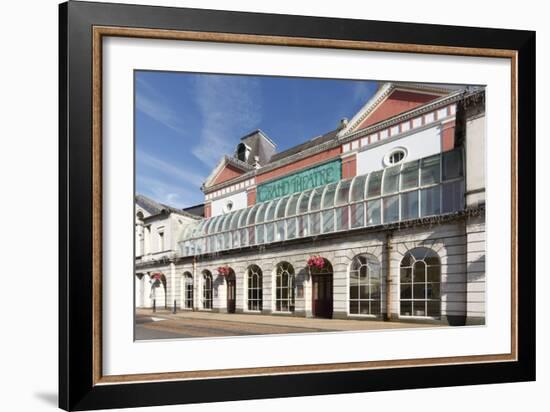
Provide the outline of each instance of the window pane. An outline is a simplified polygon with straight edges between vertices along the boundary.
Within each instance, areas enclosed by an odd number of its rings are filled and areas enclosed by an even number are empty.
[[[401,194],[401,220],[413,219],[418,217],[418,191],[414,191]]]
[[[323,190],[321,189],[316,189],[312,197],[311,203],[310,210],[313,211],[319,210],[321,203],[322,194]]]
[[[323,209],[330,208],[334,206],[334,201],[337,183],[334,183],[329,185],[325,188],[323,200],[322,199],[323,204],[323,206],[322,204]]]
[[[418,284],[414,284],[413,289],[413,298],[416,299],[425,299],[425,285],[424,283],[420,283]]]
[[[401,268],[400,271],[400,281],[403,283],[408,283],[412,281],[412,269],[409,267],[405,267],[407,268]]]
[[[381,223],[381,205],[380,207],[381,202],[379,198],[376,200],[368,201],[367,204],[367,225],[377,225]]]
[[[265,213],[267,207],[269,207],[269,203],[262,203],[264,204],[260,204],[258,209],[256,213],[256,223],[260,223],[264,221]]]
[[[401,301],[400,306],[400,314],[403,316],[411,316],[412,314],[412,302],[410,301]]]
[[[400,289],[400,298],[403,299],[411,299],[412,297],[412,288],[411,290],[412,285],[410,284],[401,284]]]
[[[268,223],[266,224],[265,225],[265,243],[268,243],[273,242],[274,238],[274,223]]]
[[[297,193],[293,195],[292,196],[287,205],[286,212],[286,216],[293,216],[296,214],[297,208],[297,203],[299,198],[299,194]]]
[[[426,286],[426,298],[429,299],[440,299],[440,284],[438,283],[428,283]]]
[[[383,186],[382,193],[385,194],[394,193],[398,191],[399,175],[401,166],[394,166],[396,167],[387,168],[384,175],[383,180]]]
[[[285,217],[285,212],[287,203],[289,199],[289,197],[286,197],[282,199],[281,200],[278,204],[276,212],[276,218],[280,218]]]
[[[232,244],[234,248],[240,247],[240,243],[239,232],[238,230],[233,230],[232,233],[233,240]]]
[[[247,235],[248,231],[245,227],[245,229],[240,229],[240,245],[243,246],[247,246],[248,244],[248,239]]]
[[[441,302],[438,300],[434,301],[428,301],[427,304],[427,312],[428,310],[427,316],[434,317],[440,317],[441,313],[440,306],[441,308]]]
[[[301,237],[308,236],[309,233],[308,228],[308,217],[309,216],[306,215],[302,216],[298,216],[298,237]]]
[[[449,151],[443,153],[443,161],[442,165],[443,175],[443,180],[447,180],[463,176],[462,150],[458,149],[458,150]]]
[[[425,282],[426,272],[426,266],[424,262],[422,261],[416,261],[413,267],[414,277],[414,282]]]
[[[275,214],[275,210],[279,201],[278,199],[270,202],[266,210],[264,221],[269,221],[274,219]]]
[[[309,229],[310,235],[319,234],[320,232],[320,212],[316,212],[309,215]]]
[[[421,185],[427,185],[437,183],[439,183],[440,179],[440,156],[436,155],[428,158],[422,159],[421,164]]]
[[[358,301],[350,301],[350,314],[359,314],[359,305]]]
[[[351,227],[354,228],[360,227],[364,226],[364,204],[365,203],[361,202],[359,203],[351,204],[350,206],[351,222]]]
[[[427,266],[427,281],[430,282],[439,282],[440,280],[440,266]]]
[[[308,191],[309,192],[304,192],[301,197],[300,200],[298,207],[298,213],[307,213],[308,211],[308,207],[310,196],[312,192]]]
[[[368,185],[367,190],[367,197],[371,197],[380,196],[381,182],[383,171],[380,171],[376,172],[370,173],[367,184]]]
[[[428,189],[421,190],[421,216],[427,216],[436,215],[440,213],[440,186],[435,186]]]
[[[338,188],[335,201],[335,205],[337,206],[344,205],[348,203],[350,188],[351,183],[352,179],[347,179],[349,180],[342,180]]]
[[[326,210],[322,212],[323,216],[323,233],[326,233],[334,231],[334,209],[329,209],[331,210]]]
[[[447,183],[442,185],[442,213],[446,213],[458,211],[464,209],[464,184],[463,180]]]
[[[296,218],[294,217],[290,218],[289,218],[286,220],[287,224],[287,239],[292,239],[296,237]]]
[[[256,244],[260,244],[264,243],[264,225],[262,224],[258,224],[260,225],[256,225]]]
[[[282,220],[276,222],[276,241],[280,241],[285,240],[285,224],[284,220]]]
[[[418,180],[419,176],[418,169],[418,161],[415,161],[404,164],[401,173],[401,189],[404,190],[410,189],[418,187]]]
[[[349,227],[349,221],[348,208],[349,207],[345,206],[344,207],[340,207],[335,210],[336,214],[336,230],[347,230]]]
[[[418,302],[413,302],[413,315],[416,316],[426,316],[425,305],[425,301],[416,301]]]
[[[353,184],[351,190],[351,201],[357,201],[362,200],[364,199],[365,183],[367,176],[368,175],[360,175],[362,176],[358,176],[353,180]]]
[[[387,197],[383,199],[383,219],[384,223],[389,223],[394,222],[399,220],[399,196],[393,196]]]

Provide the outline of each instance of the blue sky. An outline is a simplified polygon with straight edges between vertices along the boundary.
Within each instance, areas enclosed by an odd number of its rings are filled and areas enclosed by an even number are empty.
[[[204,201],[200,186],[224,154],[232,154],[241,137],[258,128],[263,130],[277,145],[277,150],[281,151],[335,129],[342,117],[351,118],[373,94],[377,87],[377,82],[255,76],[219,75],[184,73],[137,71],[135,75],[136,192],[175,207],[187,207]]]

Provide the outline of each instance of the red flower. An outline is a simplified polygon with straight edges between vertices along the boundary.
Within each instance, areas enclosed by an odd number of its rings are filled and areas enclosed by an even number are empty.
[[[318,268],[316,269],[321,269],[324,267],[325,263],[325,261],[323,257],[319,256],[312,256],[308,259],[307,263],[310,268],[313,267]]]
[[[217,270],[220,276],[225,276],[229,275],[230,271],[230,268],[227,266],[220,266],[222,267],[218,267]]]

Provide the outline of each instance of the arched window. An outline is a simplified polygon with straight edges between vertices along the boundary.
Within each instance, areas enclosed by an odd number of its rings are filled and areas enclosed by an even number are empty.
[[[431,249],[420,247],[411,250],[405,254],[400,266],[400,316],[427,317],[437,318],[441,316],[441,298],[440,291],[441,269],[439,256]]]
[[[286,262],[280,262],[276,268],[276,290],[275,303],[276,301],[275,310],[278,312],[293,312],[295,305],[295,295],[294,290],[295,278],[295,274],[293,266]]]
[[[204,270],[203,273],[202,297],[202,303],[203,309],[212,309],[213,282],[213,280],[211,272],[207,270]]]
[[[193,307],[193,278],[191,273],[189,272],[185,272],[183,276],[183,291],[184,295],[183,300],[185,310],[186,309],[192,309]]]
[[[349,314],[366,315],[380,315],[381,311],[381,291],[380,264],[378,260],[375,256],[368,254],[363,254],[354,257],[350,270],[350,278],[349,291],[350,295],[349,310]]]
[[[251,265],[247,270],[248,291],[248,295],[247,304],[248,310],[255,311],[262,311],[262,297],[263,299],[262,290],[262,272],[260,268],[256,265]]]

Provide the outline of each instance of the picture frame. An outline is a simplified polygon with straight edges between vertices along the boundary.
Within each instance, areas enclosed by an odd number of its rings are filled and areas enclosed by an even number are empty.
[[[59,161],[59,233],[59,406],[66,410],[84,410],[329,394],[526,381],[535,380],[535,206],[535,32],[526,31],[295,16],[71,1],[59,7],[59,122],[60,126]],[[362,362],[343,364],[333,363],[209,371],[177,372],[108,376],[103,374],[103,352],[102,269],[104,252],[103,189],[108,176],[102,172],[102,119],[105,114],[102,104],[102,39],[115,37],[317,48],[336,50],[355,50],[510,59],[512,92],[511,118],[511,234],[511,350],[509,354]]]

